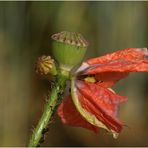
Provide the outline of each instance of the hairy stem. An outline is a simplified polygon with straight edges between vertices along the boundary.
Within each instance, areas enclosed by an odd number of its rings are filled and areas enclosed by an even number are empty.
[[[58,74],[53,87],[50,93],[49,99],[48,100],[46,104],[45,105],[45,106],[42,116],[39,121],[38,124],[34,130],[29,142],[29,147],[35,147],[39,146],[42,139],[41,139],[44,135],[46,129],[48,125],[50,120],[54,113],[56,109],[56,107],[59,102],[60,101],[65,88],[67,79],[68,79],[68,73],[67,73],[63,71],[62,71]]]

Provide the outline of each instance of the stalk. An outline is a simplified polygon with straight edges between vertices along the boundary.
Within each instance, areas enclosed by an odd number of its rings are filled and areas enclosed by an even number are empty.
[[[53,87],[50,93],[50,95],[48,101],[46,102],[42,116],[39,121],[35,129],[34,130],[29,142],[29,147],[35,147],[40,146],[41,141],[43,140],[44,134],[46,130],[50,120],[56,110],[56,108],[59,103],[60,100],[61,102],[61,98],[64,91],[66,85],[66,81],[67,81],[69,77],[69,73],[68,73],[65,71],[61,71],[57,76]]]
[[[35,147],[40,145],[44,139],[44,135],[47,130],[47,127],[50,120],[56,110],[57,106],[57,104],[59,104],[62,99],[62,95],[64,91],[66,84],[66,82],[69,78],[69,73],[77,64],[81,62],[83,58],[87,48],[88,44],[81,34],[70,32],[64,31],[59,33],[52,35],[52,39],[54,40],[52,49],[53,55],[60,69],[59,73],[57,73],[57,68],[55,64],[53,59],[49,56],[43,56],[38,59],[36,67],[36,72],[40,74],[41,75],[46,76],[49,74],[56,76],[56,80],[50,94],[50,96],[46,104],[41,118],[38,123],[37,127],[35,128],[28,145],[30,147]]]

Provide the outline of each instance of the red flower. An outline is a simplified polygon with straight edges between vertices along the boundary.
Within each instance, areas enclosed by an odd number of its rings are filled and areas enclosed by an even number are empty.
[[[98,132],[99,128],[103,128],[112,133],[115,138],[121,131],[123,127],[123,123],[119,121],[117,117],[119,104],[127,100],[127,98],[118,95],[113,91],[109,88],[113,85],[119,80],[126,77],[130,72],[148,72],[148,62],[147,55],[148,57],[148,52],[146,48],[129,48],[112,53],[101,57],[90,59],[82,64],[76,73],[76,78],[72,78],[71,85],[71,96],[68,96],[61,104],[58,109],[58,114],[61,118],[62,122],[69,125],[82,127]]]

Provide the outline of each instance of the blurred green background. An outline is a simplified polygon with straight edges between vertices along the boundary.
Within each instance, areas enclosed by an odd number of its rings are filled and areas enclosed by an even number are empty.
[[[51,41],[50,36],[55,33],[65,30],[79,32],[83,34],[90,44],[85,59],[106,54],[106,53],[130,47],[148,47],[148,2],[98,2],[47,2],[0,2],[0,3],[0,146],[26,146],[33,129],[40,117],[43,110],[43,106],[46,97],[46,93],[50,83],[38,78],[34,71],[34,64],[38,56],[45,54],[51,55]],[[122,104],[120,108],[120,118],[126,125],[123,131],[117,140],[113,139],[112,136],[101,130],[100,134],[97,135],[92,132],[85,129],[66,126],[61,123],[57,116],[51,125],[50,124],[49,132],[46,136],[46,140],[42,146],[148,146],[148,74],[144,73],[132,73],[129,77],[124,80],[121,80],[114,88],[120,95],[124,95],[129,97],[128,103]]]

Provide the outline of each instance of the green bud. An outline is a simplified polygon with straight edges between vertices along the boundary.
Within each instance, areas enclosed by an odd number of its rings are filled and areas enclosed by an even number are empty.
[[[35,68],[36,73],[37,73],[42,76],[45,76],[49,74],[54,75],[58,74],[57,73],[56,68],[54,61],[50,56],[44,56],[46,55],[39,57],[36,63]]]
[[[64,32],[62,32],[52,35],[52,39],[54,40],[53,45],[52,51],[55,58],[59,64],[60,68],[64,69],[65,70],[69,71],[75,66],[81,62],[85,54],[88,44],[81,34],[72,32],[62,31]]]

